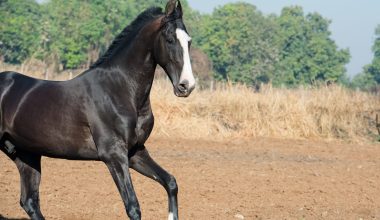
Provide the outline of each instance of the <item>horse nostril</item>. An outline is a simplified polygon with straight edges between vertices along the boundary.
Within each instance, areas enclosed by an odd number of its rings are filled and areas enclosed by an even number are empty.
[[[185,93],[187,90],[186,85],[184,85],[180,84],[178,88],[181,93]]]
[[[181,82],[178,87],[178,89],[181,90],[179,91],[183,93],[187,92],[189,88],[189,84],[187,80],[186,80],[182,82]]]

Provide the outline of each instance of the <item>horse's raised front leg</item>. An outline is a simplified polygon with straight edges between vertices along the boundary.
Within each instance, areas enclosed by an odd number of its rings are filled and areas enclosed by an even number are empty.
[[[112,145],[109,149],[107,146],[106,151],[101,153],[101,159],[107,166],[116,184],[122,198],[128,215],[131,220],[141,220],[141,213],[140,208],[133,186],[129,170],[129,164],[128,151],[126,145],[121,141],[117,141],[117,143]]]
[[[18,168],[20,174],[21,188],[21,193],[20,204],[32,220],[43,220],[44,218],[40,210],[39,197],[39,188],[41,176],[41,156],[38,156],[27,153],[17,152],[17,156],[14,161]]]
[[[131,156],[130,161],[130,167],[143,175],[152,179],[160,183],[166,190],[168,194],[169,204],[169,220],[178,220],[178,200],[177,202],[178,187],[175,178],[170,174],[158,165],[150,156],[148,152],[144,146],[139,149],[137,149],[135,153]]]

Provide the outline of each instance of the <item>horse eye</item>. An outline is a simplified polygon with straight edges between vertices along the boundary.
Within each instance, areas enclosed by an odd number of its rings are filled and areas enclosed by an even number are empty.
[[[173,38],[169,38],[168,37],[167,42],[171,44],[174,43],[174,39]]]

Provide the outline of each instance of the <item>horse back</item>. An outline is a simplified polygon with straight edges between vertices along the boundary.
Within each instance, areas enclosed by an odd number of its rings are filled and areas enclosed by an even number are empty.
[[[30,116],[36,116],[34,111],[37,111],[45,106],[47,101],[46,96],[51,96],[53,91],[52,89],[46,90],[42,89],[47,82],[29,77],[15,72],[5,72],[0,74],[0,94],[1,100],[0,100],[2,119],[3,126],[9,127],[13,125],[14,121],[18,116],[26,113]]]

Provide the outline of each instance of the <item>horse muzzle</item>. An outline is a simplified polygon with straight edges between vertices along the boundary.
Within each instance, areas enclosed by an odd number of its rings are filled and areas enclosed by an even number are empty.
[[[182,82],[181,82],[176,86],[175,87],[174,92],[177,97],[185,97],[183,98],[189,97],[192,92],[195,88],[195,85],[190,86],[189,82],[186,80]]]

